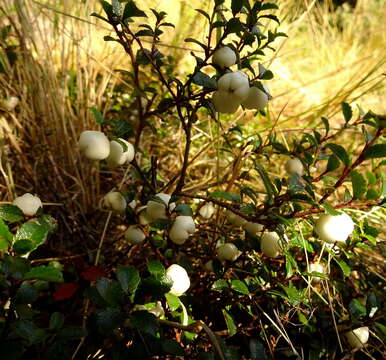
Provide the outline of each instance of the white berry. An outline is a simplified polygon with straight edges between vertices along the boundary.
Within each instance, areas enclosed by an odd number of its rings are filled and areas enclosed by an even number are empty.
[[[234,225],[239,226],[243,226],[247,221],[245,219],[229,210],[227,210],[226,213],[226,217],[229,222]]]
[[[369,329],[366,325],[365,327],[360,327],[346,333],[345,334],[347,340],[349,344],[352,348],[361,348],[368,342],[369,336]]]
[[[282,254],[282,248],[280,243],[280,239],[279,235],[275,232],[269,232],[262,235],[261,240],[261,251],[268,257],[275,258]]]
[[[18,104],[19,103],[19,99],[18,98],[14,96],[10,96],[9,98],[5,99],[0,102],[0,108],[1,108],[9,112],[13,111]]]
[[[213,203],[209,202],[210,203],[207,203],[200,208],[199,213],[203,218],[208,219],[212,217],[215,211],[215,207],[214,207]]]
[[[91,160],[102,160],[107,158],[110,152],[110,143],[108,139],[103,132],[97,131],[91,131],[87,130],[82,132],[79,139],[79,146],[81,153],[83,153],[85,157]]]
[[[107,208],[114,211],[119,212],[124,212],[127,206],[127,203],[125,198],[121,193],[116,191],[113,191],[106,194],[103,199],[103,205]]]
[[[290,175],[297,174],[300,176],[302,176],[304,172],[304,167],[300,159],[295,157],[295,158],[290,159],[286,162],[285,167],[286,172]]]
[[[185,269],[184,268],[177,264],[173,264],[166,269],[166,275],[170,280],[172,282],[172,286],[169,292],[170,293],[176,296],[180,296],[186,292],[189,289],[190,285],[190,280],[188,275]]]
[[[171,203],[169,204],[171,197],[170,195],[163,193],[159,193],[155,195],[163,202],[158,202],[153,200],[149,200],[147,204],[146,212],[149,219],[155,220],[160,219],[165,219],[167,218],[166,209],[168,207],[170,211],[173,211],[175,207],[175,203]]]
[[[145,240],[146,236],[142,230],[137,226],[135,225],[131,225],[133,226],[129,226],[128,228],[125,232],[125,239],[130,243],[134,245],[137,244],[141,243]]]
[[[126,145],[127,148],[126,152],[124,149],[122,145],[122,144],[117,141],[113,140],[110,143],[110,151],[109,155],[106,159],[107,163],[110,167],[115,167],[120,166],[126,163],[131,162],[134,158],[135,153],[134,148],[132,144],[125,140],[120,138],[119,141],[120,141]]]
[[[247,76],[243,71],[238,70],[238,71],[227,73],[220,77],[218,81],[218,90],[228,92],[226,93],[232,94],[235,99],[240,102],[244,100],[248,97],[249,91],[249,81]]]
[[[213,93],[212,98],[213,103],[217,112],[222,113],[226,113],[231,114],[235,113],[240,105],[240,102],[230,93],[226,91],[224,91],[218,90]]]
[[[215,51],[215,52],[212,59],[214,63],[223,68],[225,67],[229,67],[235,64],[237,59],[236,53],[229,47],[228,46],[224,46]]]
[[[235,245],[231,243],[227,243],[221,245],[216,249],[217,257],[220,261],[228,260],[229,261],[234,261],[238,258],[241,253]]]
[[[317,221],[316,221],[314,229],[320,238],[322,240],[329,243],[341,242],[344,243],[354,230],[354,223],[349,215],[344,213],[334,216],[335,215],[325,214],[321,215]]]
[[[268,98],[267,94],[256,87],[251,87],[248,94],[247,98],[241,103],[246,109],[254,109],[261,110],[265,108],[268,102]]]
[[[175,219],[173,224],[169,232],[169,238],[175,243],[179,245],[183,244],[188,238],[195,230],[195,224],[191,216],[177,216]]]
[[[250,235],[256,235],[256,233],[262,231],[264,227],[262,224],[250,222],[246,222],[243,226],[246,232]]]
[[[311,272],[315,272],[323,274],[327,274],[327,269],[324,263],[310,263],[308,267],[308,272],[313,273]],[[322,280],[320,277],[311,276],[311,282],[318,283]]]
[[[39,208],[42,207],[42,203],[39,197],[33,195],[29,193],[25,193],[24,195],[17,197],[13,200],[13,205],[15,205],[22,211],[24,215],[28,216],[32,216],[35,215]]]

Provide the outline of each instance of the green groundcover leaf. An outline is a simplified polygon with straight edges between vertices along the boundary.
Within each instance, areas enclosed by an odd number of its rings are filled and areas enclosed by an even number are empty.
[[[25,280],[42,280],[52,282],[57,282],[59,283],[63,282],[63,275],[61,271],[60,270],[50,266],[39,266],[32,269],[25,274],[24,277]]]
[[[8,204],[3,204],[5,205],[0,205],[0,219],[4,219],[3,220],[11,223],[14,222],[21,221],[24,217],[22,212],[17,206]]]

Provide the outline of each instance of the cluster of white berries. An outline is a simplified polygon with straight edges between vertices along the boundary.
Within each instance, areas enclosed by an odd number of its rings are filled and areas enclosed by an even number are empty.
[[[250,87],[248,76],[243,72],[239,70],[234,72],[227,72],[219,78],[217,84],[218,90],[213,93],[212,100],[217,111],[221,113],[235,113],[240,105],[247,109],[255,109],[260,110],[264,108],[267,104],[270,96],[268,87],[264,86],[264,91],[254,86]],[[213,63],[222,68],[228,68],[236,63],[237,59],[236,53],[229,46],[224,46],[215,51],[212,58]]]
[[[88,159],[98,161],[105,160],[110,167],[115,167],[123,165],[130,162],[134,159],[135,151],[133,145],[127,141],[121,138],[118,139],[119,141],[114,140],[110,141],[104,133],[100,131],[94,131],[86,130],[81,133],[79,140],[79,148],[82,154]]]

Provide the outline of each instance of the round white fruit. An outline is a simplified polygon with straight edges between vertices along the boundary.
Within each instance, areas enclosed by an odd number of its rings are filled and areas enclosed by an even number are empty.
[[[226,91],[218,90],[213,93],[212,98],[213,103],[217,112],[222,113],[226,113],[231,114],[235,113],[240,105],[240,101],[239,101],[230,93]]]
[[[248,94],[247,98],[240,103],[247,109],[254,109],[261,110],[265,108],[268,102],[268,98],[267,94],[256,87],[251,87]]]
[[[169,204],[171,197],[170,195],[163,193],[159,193],[155,195],[163,202],[158,202],[153,200],[149,200],[147,204],[146,212],[149,219],[153,220],[160,219],[166,219],[167,217],[166,211],[167,207],[168,207],[170,211],[173,211],[175,207],[175,203],[171,203]]]
[[[172,282],[172,286],[169,292],[170,293],[176,296],[180,296],[186,292],[189,289],[190,285],[190,280],[188,275],[185,269],[184,268],[177,264],[173,264],[166,269],[166,275],[170,280]]]
[[[103,199],[103,205],[107,208],[114,211],[119,212],[124,212],[127,206],[127,203],[125,197],[119,192],[113,191],[106,194]]]
[[[209,202],[210,203],[207,203],[200,208],[199,213],[203,218],[208,219],[212,217],[215,211],[215,207],[214,207],[213,203]]]
[[[32,216],[35,215],[39,208],[42,207],[42,203],[39,197],[33,195],[29,193],[25,193],[24,195],[17,197],[13,200],[13,205],[15,205],[22,211],[24,215],[28,216]]]
[[[329,243],[342,242],[344,243],[354,230],[354,223],[349,215],[344,213],[334,216],[335,215],[325,214],[321,215],[317,221],[316,221],[314,229],[320,238],[322,240]]]
[[[6,99],[2,100],[0,103],[0,108],[1,108],[9,112],[13,111],[18,104],[19,103],[19,99],[18,98],[14,96],[11,96]]]
[[[235,245],[231,243],[227,243],[221,245],[216,249],[217,257],[220,261],[228,260],[229,261],[234,261],[238,258],[241,253]]]
[[[304,172],[304,167],[300,159],[298,158],[293,158],[291,159],[290,159],[286,162],[285,167],[286,172],[290,175],[297,174],[300,176],[302,176]]]
[[[247,221],[245,219],[229,210],[227,210],[226,213],[226,217],[229,222],[234,225],[239,226],[243,226]]]
[[[261,232],[262,231],[264,227],[262,224],[250,222],[246,222],[243,226],[246,232],[250,235],[256,235],[257,232]]]
[[[282,248],[280,243],[280,239],[279,235],[275,232],[269,232],[262,235],[261,240],[261,251],[268,257],[275,258],[282,254]]]
[[[85,157],[91,160],[101,160],[105,159],[109,156],[110,150],[110,143],[108,139],[103,132],[97,131],[91,131],[87,130],[82,132],[79,139],[79,146],[81,153],[83,153]]]
[[[234,99],[240,102],[244,100],[248,97],[249,93],[249,82],[248,78],[246,74],[239,70],[238,71],[232,72],[227,73],[220,77],[218,81],[218,91],[224,91],[232,95],[233,95]]]
[[[327,269],[324,263],[310,263],[308,267],[308,272],[313,273],[311,272],[315,272],[323,274],[327,274]],[[316,276],[312,276],[311,278],[311,282],[318,283],[323,279],[321,278]]]
[[[214,272],[213,263],[213,262],[214,261],[210,260],[208,261],[204,264],[204,266],[205,270],[209,272]]]
[[[183,244],[188,238],[195,230],[195,224],[191,216],[182,216],[182,215],[176,217],[171,228],[169,232],[169,238],[175,243],[179,245]]]
[[[135,153],[133,145],[127,141],[123,139],[119,138],[119,142],[114,140],[110,141],[110,151],[109,155],[106,159],[107,163],[110,167],[115,167],[120,166],[128,162],[131,162],[134,158]],[[125,151],[123,146],[120,142],[122,142],[127,148]]]
[[[212,59],[214,63],[223,68],[225,67],[229,67],[235,64],[237,59],[236,53],[229,47],[228,46],[224,46],[215,51],[215,52]]]
[[[142,230],[137,226],[135,225],[131,225],[133,226],[129,226],[127,230],[125,232],[125,238],[129,243],[133,244],[133,245],[142,243],[145,240],[146,236]]]
[[[349,344],[352,348],[361,348],[368,342],[369,336],[369,329],[366,325],[365,327],[360,327],[346,333],[345,334],[347,340]]]

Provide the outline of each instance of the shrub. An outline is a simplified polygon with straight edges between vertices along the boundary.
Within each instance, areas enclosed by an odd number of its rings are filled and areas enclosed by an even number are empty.
[[[119,70],[132,86],[132,106],[137,111],[134,120],[129,116],[123,126],[116,126],[116,119],[92,110],[103,131],[87,131],[80,136],[79,149],[89,159],[101,162],[101,169],[127,167],[118,190],[110,193],[103,201],[118,213],[109,212],[93,266],[62,265],[56,262],[38,266],[19,255],[27,255],[43,243],[55,227],[53,218],[38,212],[37,218],[26,222],[17,206],[5,205],[0,206],[1,281],[2,311],[0,352],[10,358],[29,357],[38,352],[48,359],[86,358],[137,359],[184,357],[190,359],[253,359],[280,358],[332,359],[355,349],[357,357],[381,355],[384,327],[381,321],[382,289],[380,264],[364,261],[362,254],[377,259],[382,252],[379,231],[366,216],[358,217],[357,210],[380,209],[384,204],[385,180],[381,170],[386,152],[383,141],[384,118],[361,110],[356,116],[350,104],[342,103],[341,127],[333,130],[327,118],[320,119],[323,129],[306,130],[284,140],[274,125],[264,134],[248,123],[226,128],[232,114],[252,109],[255,122],[261,123],[271,115],[266,109],[272,97],[266,83],[274,75],[260,63],[268,51],[274,51],[275,38],[287,35],[272,28],[272,23],[279,24],[273,3],[232,0],[230,9],[220,0],[215,0],[210,12],[197,10],[207,21],[207,36],[204,42],[194,39],[184,40],[198,49],[191,52],[195,62],[192,72],[180,76],[171,58],[162,52],[161,35],[174,25],[166,21],[166,13],[139,9],[135,1],[111,2],[101,1],[104,14],[92,14],[112,26],[116,37],[106,36],[104,40],[118,42],[131,61],[131,69]],[[112,215],[124,224],[123,242],[130,252],[122,265],[99,257]],[[194,179],[193,158],[205,146],[214,146],[215,179],[189,188]],[[183,148],[180,164],[177,147],[163,148],[163,138],[170,138],[182,128]],[[350,147],[339,144],[346,133],[359,128],[363,138],[354,137]],[[208,131],[218,133],[214,144],[198,141],[195,135]],[[370,336],[362,333],[359,346],[355,336],[359,329],[370,329]],[[168,155],[179,167],[177,172],[170,171]],[[227,162],[227,167],[220,167],[220,161]],[[140,21],[149,15],[149,22]]]

